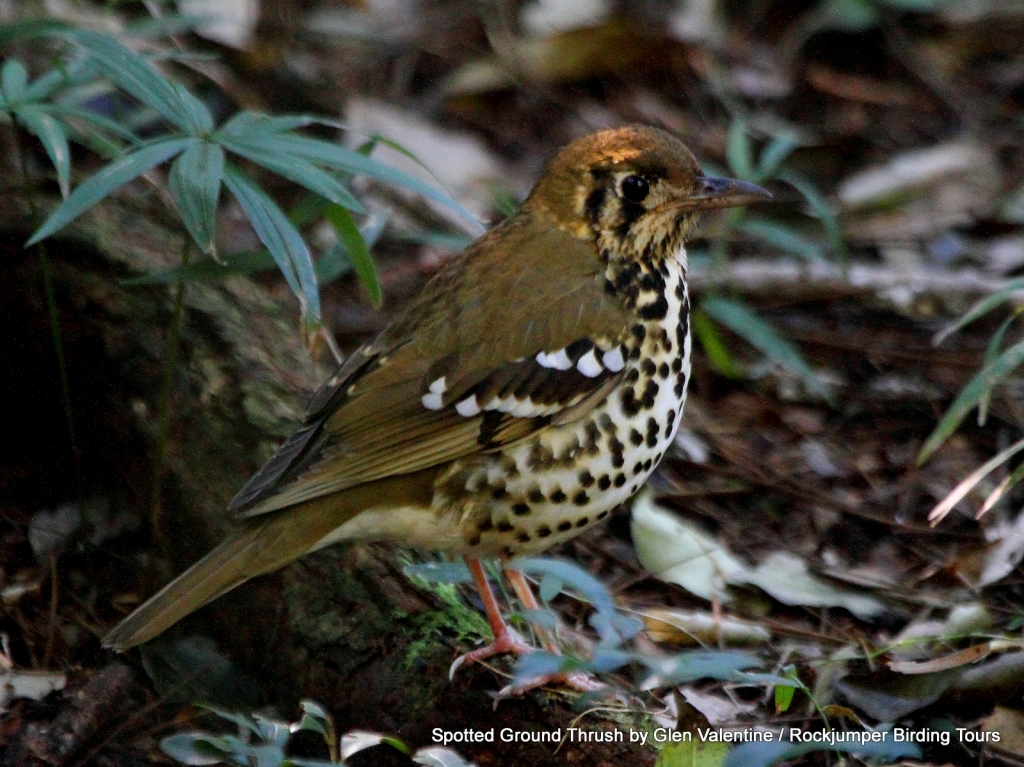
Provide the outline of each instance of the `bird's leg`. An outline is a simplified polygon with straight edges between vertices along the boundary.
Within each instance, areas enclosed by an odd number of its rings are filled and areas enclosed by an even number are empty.
[[[606,687],[589,675],[581,672],[551,674],[530,680],[523,684],[505,688],[502,692],[508,694],[519,694],[547,684],[561,684],[582,692],[590,692]],[[529,583],[521,572],[507,567],[504,571],[507,578],[526,610],[538,610],[539,605]],[[541,627],[536,627],[545,649],[552,654],[562,655],[549,631]]]
[[[520,655],[534,652],[536,648],[529,644],[504,621],[479,559],[466,556],[466,560],[484,604],[484,608],[494,636],[494,641],[489,645],[461,656],[452,665],[449,672],[450,680],[461,665],[474,662],[501,653],[510,652]],[[601,689],[605,686],[586,674],[577,672],[551,674],[529,680],[524,684],[507,687],[500,692],[506,695],[517,695],[548,684],[561,684],[580,691],[587,692]],[[539,609],[538,604],[530,586],[521,572],[506,568],[506,576],[526,609]],[[543,636],[545,649],[555,654],[561,654],[550,637]]]
[[[484,647],[461,656],[452,665],[448,674],[450,679],[461,665],[484,659],[500,653],[510,652],[520,655],[533,652],[535,648],[530,645],[504,621],[479,559],[467,556],[465,560],[472,574],[483,604],[494,638],[492,643]]]
[[[504,572],[509,582],[525,609],[530,610],[536,610],[540,608],[532,589],[522,572],[503,566]],[[545,650],[554,654],[561,654],[554,639],[546,628],[534,626],[542,641]]]

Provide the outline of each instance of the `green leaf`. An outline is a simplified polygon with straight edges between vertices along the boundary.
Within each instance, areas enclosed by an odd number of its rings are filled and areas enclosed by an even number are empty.
[[[983,360],[983,366],[994,362],[998,355],[1007,331],[1020,314],[1020,309],[1005,319],[989,341]],[[987,414],[991,399],[992,388],[990,388],[983,395],[979,401],[978,425],[983,427],[987,419]]]
[[[919,454],[917,461],[918,465],[923,464],[953,432],[984,395],[989,390],[1024,362],[1024,340],[1005,350],[998,358],[986,365],[961,391],[926,441]]]
[[[221,749],[214,740],[214,736],[201,732],[189,732],[175,734],[163,739],[160,744],[161,750],[177,762],[186,765],[211,765],[223,762],[230,758],[230,752]]]
[[[69,67],[51,70],[38,78],[25,89],[24,96],[24,100],[29,101],[41,101],[50,97],[54,91],[69,80]]]
[[[318,283],[321,287],[330,283],[353,270],[353,262],[343,242],[338,240],[316,261],[316,271]],[[370,214],[359,229],[362,239],[365,243],[367,248],[372,248],[380,236],[388,222],[389,217],[385,214]],[[321,216],[329,204],[325,202],[324,207],[320,214]],[[296,216],[293,210],[291,217],[294,222]]]
[[[713,742],[704,743],[697,739],[668,743],[658,755],[655,767],[721,767],[730,747],[725,743]]]
[[[215,239],[216,231],[216,215],[224,164],[224,150],[218,145],[204,141],[196,140],[172,164],[169,176],[169,187],[185,227],[202,252],[217,258]]]
[[[719,373],[728,378],[737,379],[742,378],[742,373],[737,367],[727,346],[711,320],[704,311],[697,309],[691,316],[691,322],[697,338],[708,357],[712,365]]]
[[[168,81],[175,92],[188,123],[189,132],[196,134],[206,134],[213,130],[214,125],[213,118],[208,108],[181,83],[174,81]]]
[[[737,230],[761,241],[781,251],[799,256],[809,261],[824,261],[825,258],[820,246],[797,233],[791,229],[780,224],[764,220],[743,220],[736,226]]]
[[[179,89],[157,72],[145,58],[123,46],[109,35],[85,30],[73,30],[62,34],[89,52],[97,68],[110,80],[141,102],[153,109],[178,128],[188,131],[193,127],[191,107],[182,102]]]
[[[779,172],[778,178],[785,181],[798,190],[805,199],[812,212],[822,223],[831,246],[841,264],[848,264],[849,252],[835,210],[821,192],[809,181],[798,174],[787,171]]]
[[[26,104],[13,109],[17,119],[33,134],[39,139],[55,168],[62,197],[68,198],[70,185],[70,150],[67,136],[63,127],[56,119],[34,105]]]
[[[403,574],[410,578],[418,578],[428,583],[473,583],[473,576],[464,561],[458,560],[449,562],[429,562],[405,566],[402,570]]]
[[[47,219],[25,245],[30,246],[55,233],[118,188],[131,181],[184,150],[195,140],[190,138],[172,138],[161,140],[132,152],[112,162],[77,187]]]
[[[241,206],[257,235],[271,254],[300,303],[304,323],[318,325],[320,321],[320,306],[319,295],[310,252],[301,235],[284,213],[265,192],[241,172],[230,166],[225,166],[224,181]]]
[[[74,28],[63,22],[48,20],[31,20],[0,25],[0,45],[5,44],[9,41],[16,40],[29,40],[37,37],[70,31]]]
[[[776,714],[785,713],[790,707],[795,693],[796,687],[789,685],[777,685],[774,689],[774,699]]]
[[[366,175],[393,186],[407,188],[454,210],[479,226],[479,220],[447,194],[403,172],[338,144],[291,134],[271,134],[261,138],[260,143],[263,151],[272,155],[296,157],[318,166],[322,166],[347,173]]]
[[[289,115],[271,116],[261,112],[245,110],[237,113],[224,123],[216,132],[221,136],[230,136],[235,138],[258,139],[263,138],[268,135],[279,134],[299,128],[314,125],[321,125],[342,129],[346,128],[343,124],[336,121],[307,115]]]
[[[588,572],[571,563],[555,559],[539,558],[519,558],[512,560],[508,566],[523,573],[537,574],[559,578],[567,586],[575,590],[601,612],[614,612],[614,603],[610,593],[602,582]]]
[[[341,181],[300,157],[274,151],[267,146],[266,140],[249,140],[220,136],[220,143],[229,151],[251,160],[274,172],[299,184],[332,202],[361,213],[365,209]]]
[[[359,229],[348,210],[339,205],[331,205],[325,212],[325,218],[331,225],[340,241],[344,246],[357,276],[366,289],[374,308],[380,308],[383,297],[375,263]]]
[[[61,103],[54,104],[40,104],[37,108],[64,121],[75,120],[81,120],[92,124],[130,142],[136,143],[139,139],[134,133],[115,121],[95,112]]]
[[[731,330],[763,353],[771,360],[801,379],[808,388],[832,402],[832,394],[809,365],[797,347],[778,333],[772,325],[745,306],[734,300],[721,298],[708,298],[702,302],[701,307],[708,315]]]
[[[1024,289],[1024,277],[1019,277],[1009,281],[1006,285],[973,305],[968,311],[957,320],[937,334],[933,340],[934,345],[939,345],[950,335],[978,319],[1010,299],[1015,298],[1013,294]]]
[[[741,118],[734,118],[730,123],[727,134],[726,158],[732,172],[738,179],[750,181],[754,178],[754,169],[751,143],[746,131],[746,122]]]
[[[775,138],[762,150],[754,178],[755,183],[760,183],[774,177],[782,164],[799,145],[795,136],[788,133]]]
[[[5,61],[0,69],[0,85],[8,102],[13,103],[23,98],[28,84],[28,74],[23,64],[18,59],[10,58]]]
[[[565,583],[560,579],[552,575],[545,575],[541,581],[538,593],[539,598],[545,603],[549,603],[562,592]]]

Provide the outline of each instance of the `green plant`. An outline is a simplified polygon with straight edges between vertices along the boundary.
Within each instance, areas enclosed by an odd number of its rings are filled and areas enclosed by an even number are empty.
[[[432,767],[472,767],[456,753],[448,749],[435,747],[422,748],[414,752],[399,739],[378,733],[363,731],[352,731],[338,739],[331,717],[320,705],[309,699],[300,703],[303,715],[297,722],[287,723],[271,719],[258,714],[246,715],[214,709],[207,709],[237,726],[237,735],[218,734],[196,731],[176,734],[163,739],[160,745],[165,754],[184,765],[201,765],[224,764],[251,767],[327,767],[344,764],[354,754],[377,745],[388,745],[410,756],[415,763]],[[292,735],[302,730],[319,734],[329,754],[329,760],[313,760],[286,756],[286,749]]]
[[[750,344],[774,363],[798,377],[808,389],[829,400],[832,393],[810,366],[798,348],[784,337],[768,322],[738,299],[709,292],[695,309],[693,320],[694,332],[714,367],[726,377],[740,378],[740,369],[713,323],[724,326]],[[727,138],[726,157],[731,175],[742,180],[760,184],[772,179],[786,181],[801,193],[812,215],[820,221],[832,253],[845,266],[848,254],[834,209],[810,181],[783,166],[785,162],[798,145],[794,137],[785,135],[774,138],[766,144],[756,158],[745,121],[737,118],[730,125]],[[752,218],[746,207],[731,210],[724,218],[722,230],[714,245],[713,265],[721,273],[727,268],[729,246],[738,233],[773,248],[812,261],[825,261],[827,252],[821,244],[779,221],[764,217]]]
[[[524,573],[541,577],[538,592],[543,608],[519,613],[518,617],[550,634],[557,632],[558,620],[548,604],[560,595],[581,600],[594,608],[588,622],[600,638],[589,658],[569,654],[559,655],[542,649],[520,657],[516,665],[512,687],[547,674],[580,671],[596,674],[611,672],[628,665],[639,667],[643,676],[640,687],[671,686],[698,679],[718,679],[740,684],[793,686],[793,678],[767,674],[749,674],[744,670],[762,666],[761,660],[751,653],[736,651],[701,650],[665,656],[630,649],[627,645],[643,627],[641,621],[618,610],[611,594],[599,580],[585,570],[567,561],[539,557],[514,559],[510,566]],[[465,582],[469,579],[469,570],[460,563],[431,563],[407,568],[406,573],[412,577],[429,580],[432,584]]]
[[[1023,313],[1021,307],[1015,305],[992,335],[986,347],[981,370],[965,385],[940,419],[919,452],[917,461],[920,466],[931,457],[962,423],[969,413],[977,407],[978,411],[977,424],[982,427],[986,422],[994,388],[1004,382],[1024,363],[1024,340],[1019,340],[1002,349],[1007,335]],[[1005,448],[959,483],[930,513],[929,519],[936,524],[987,476],[1008,462],[1024,448],[1024,439]],[[933,342],[937,346],[947,338],[972,323],[1008,303],[1016,301],[1018,292],[1024,288],[1024,278],[1016,278],[979,301],[959,318],[937,334]],[[1024,478],[1024,464],[1020,464],[1008,473],[987,496],[978,512],[979,517],[991,509]]]
[[[297,184],[322,200],[319,215],[331,225],[343,250],[376,304],[380,301],[380,288],[363,232],[352,215],[366,212],[347,186],[353,175],[365,175],[387,184],[410,189],[473,218],[447,194],[368,156],[377,141],[371,141],[360,151],[300,133],[301,129],[316,126],[340,129],[344,126],[332,120],[305,115],[274,116],[242,110],[218,126],[208,107],[180,83],[163,76],[150,62],[108,35],[90,31],[47,27],[45,31],[73,43],[78,53],[69,63],[29,85],[23,65],[9,60],[4,66],[4,109],[42,141],[56,169],[65,198],[30,238],[28,246],[46,239],[119,188],[162,165],[170,163],[166,184],[182,225],[201,253],[223,267],[230,268],[216,248],[216,214],[222,186],[233,196],[300,303],[302,327],[306,334],[315,332],[321,324],[318,275],[312,254],[298,227],[239,162],[252,163]],[[60,89],[101,76],[158,117],[164,132],[144,140],[100,114],[55,100]],[[105,167],[70,191],[69,137],[82,136],[72,132],[72,121],[89,121],[107,141],[105,148],[116,157]]]

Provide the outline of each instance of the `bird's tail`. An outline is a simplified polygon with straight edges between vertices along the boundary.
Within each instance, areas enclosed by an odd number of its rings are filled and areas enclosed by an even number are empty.
[[[189,614],[259,573],[250,571],[260,536],[266,526],[262,525],[234,533],[206,556],[176,578],[137,609],[103,638],[103,646],[118,650],[125,650],[152,639]]]
[[[367,508],[416,506],[429,509],[432,496],[434,468],[426,472],[390,477],[245,520],[244,525],[208,554],[143,604],[103,638],[103,646],[118,650],[124,650],[149,641],[189,614],[253,577],[275,571],[329,541],[340,527]]]

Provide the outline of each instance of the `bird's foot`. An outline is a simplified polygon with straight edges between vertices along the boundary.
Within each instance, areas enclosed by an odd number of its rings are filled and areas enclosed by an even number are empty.
[[[521,683],[507,686],[498,692],[498,700],[508,697],[519,696],[532,690],[547,686],[562,686],[581,692],[594,692],[607,689],[607,686],[588,674],[581,672],[574,672],[568,673],[562,672],[534,678]]]
[[[507,653],[522,655],[534,652],[536,648],[529,644],[514,630],[506,626],[503,631],[498,632],[493,642],[484,647],[465,654],[456,659],[449,670],[449,679],[451,680],[458,668],[465,664],[476,662],[498,654]]]

